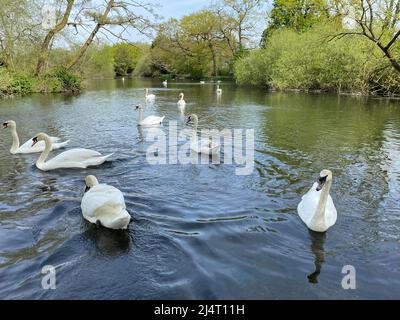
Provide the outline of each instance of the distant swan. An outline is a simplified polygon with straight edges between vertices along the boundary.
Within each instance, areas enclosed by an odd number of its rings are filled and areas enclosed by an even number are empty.
[[[184,94],[182,93],[180,93],[180,99],[177,104],[179,104],[177,105],[183,107],[187,104],[186,103],[184,99]]]
[[[45,149],[45,145],[44,141],[41,141],[34,146],[32,146],[32,138],[27,141],[21,146],[20,145],[19,139],[16,128],[16,121],[10,120],[3,123],[3,129],[7,128],[11,128],[11,132],[13,141],[10,151],[11,154],[21,154],[36,153],[41,152]],[[57,137],[50,137],[51,141],[53,142],[52,146],[52,150],[58,149],[63,147],[68,144],[69,140],[61,143],[57,143],[60,139]]]
[[[135,110],[138,110],[138,118],[137,125],[147,126],[154,125],[158,125],[162,123],[165,117],[166,116],[161,117],[157,116],[149,116],[142,120],[142,116],[143,108],[141,105],[137,105],[136,107],[135,105]]]
[[[162,83],[164,87],[167,87],[168,83],[167,79],[166,81],[165,79]]]
[[[309,229],[318,232],[324,232],[334,225],[337,219],[337,212],[332,199],[329,193],[332,182],[332,172],[328,170],[321,171],[319,179],[303,197],[297,208],[299,216]]]
[[[222,95],[222,89],[220,89],[219,84],[218,82],[216,91],[217,95]]]
[[[131,215],[127,212],[123,194],[120,190],[112,186],[105,184],[100,184],[95,176],[90,175],[85,178],[86,190],[81,202],[81,206],[83,217],[90,222],[98,224],[111,229],[126,229],[131,219]]]
[[[148,94],[148,90],[146,87],[145,92],[145,98],[147,102],[154,101],[156,97],[154,94]]]
[[[52,146],[52,142],[50,138],[46,133],[40,133],[32,139],[32,146],[36,144],[40,141],[45,141],[45,148],[36,163],[36,167],[41,170],[44,171],[52,170],[62,168],[86,168],[90,166],[96,166],[101,164],[105,162],[112,154],[107,155],[103,156],[98,152],[92,150],[79,148],[71,149],[66,151],[59,154],[53,158],[47,161],[46,160],[51,150]]]
[[[215,154],[219,154],[220,149],[220,145],[216,143],[209,139],[200,138],[200,143],[198,143],[197,132],[198,122],[198,118],[196,114],[193,114],[188,117],[187,122],[188,123],[192,123],[194,124],[193,129],[191,143],[190,148],[194,151],[198,153],[209,154],[207,155]]]
[[[205,84],[205,81],[200,81],[200,84]]]

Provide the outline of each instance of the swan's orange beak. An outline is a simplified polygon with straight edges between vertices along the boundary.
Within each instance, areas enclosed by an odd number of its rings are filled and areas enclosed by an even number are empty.
[[[32,147],[38,142],[37,137],[35,137],[31,140],[33,141],[32,146]]]

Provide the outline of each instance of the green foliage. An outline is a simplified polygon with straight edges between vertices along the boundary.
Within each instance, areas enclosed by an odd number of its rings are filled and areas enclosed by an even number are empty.
[[[184,75],[196,79],[202,78],[206,76],[231,73],[236,51],[236,40],[233,35],[234,21],[226,16],[217,14],[211,10],[203,10],[184,17],[180,20],[172,19],[160,26],[159,31],[153,42],[146,60],[151,66],[144,68],[142,59],[140,68],[136,68],[135,75],[141,69],[145,69],[146,73],[150,71],[153,76],[166,74],[177,75]]]
[[[252,51],[248,56],[238,60],[235,66],[236,81],[241,84],[262,85],[279,89],[326,90],[339,92],[344,91],[369,93],[373,87],[374,93],[393,90],[399,83],[399,77],[394,77],[393,72],[379,53],[374,45],[359,37],[346,37],[329,41],[331,37],[337,30],[335,25],[324,24],[317,25],[300,34],[290,29],[282,29],[273,33],[269,39],[265,48]]]
[[[121,43],[113,46],[114,69],[117,76],[121,76],[131,74],[135,69],[141,53],[141,48],[135,45],[123,43]]]
[[[19,94],[27,94],[32,92],[32,88],[33,80],[28,76],[24,74],[14,74],[11,78],[10,85],[12,93]]]
[[[4,67],[0,67],[0,97],[5,96],[9,94],[11,94],[11,87],[10,85],[11,81],[11,77],[7,70]]]
[[[265,43],[274,31],[287,28],[299,32],[306,31],[314,25],[323,21],[330,17],[327,0],[274,0],[272,9],[269,15],[269,23],[268,27],[264,32],[262,38],[262,46],[265,46]]]
[[[54,73],[55,78],[60,82],[62,91],[71,91],[75,92],[81,90],[81,80],[79,76],[69,71],[64,67],[57,67]]]

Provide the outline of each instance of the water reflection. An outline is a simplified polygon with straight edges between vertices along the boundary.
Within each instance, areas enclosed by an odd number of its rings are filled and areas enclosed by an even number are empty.
[[[84,234],[85,237],[94,243],[95,246],[99,253],[105,256],[116,257],[123,254],[128,252],[130,248],[131,238],[128,230],[111,230],[85,221],[85,225],[87,229]]]
[[[351,261],[357,264],[357,281],[363,284],[356,293],[363,298],[400,298],[399,258],[400,210],[399,206],[400,110],[398,101],[366,99],[320,95],[269,93],[257,88],[239,88],[224,82],[222,100],[217,99],[214,85],[171,82],[169,88],[162,88],[159,80],[125,78],[125,81],[93,81],[85,92],[77,96],[53,95],[34,95],[0,102],[0,116],[3,120],[14,119],[19,123],[19,135],[25,141],[40,130],[71,141],[68,148],[85,147],[105,154],[114,151],[113,161],[97,168],[40,172],[33,166],[38,155],[9,155],[11,141],[9,132],[0,133],[4,143],[0,144],[0,244],[0,275],[6,275],[0,285],[0,298],[10,296],[18,289],[20,298],[41,298],[42,291],[38,285],[29,290],[21,285],[36,277],[44,261],[55,259],[60,263],[74,259],[73,267],[62,270],[68,286],[46,293],[46,297],[147,298],[237,298],[241,296],[256,298],[347,298],[348,290],[337,290],[336,276],[338,268]],[[147,106],[146,114],[166,115],[165,124],[155,129],[164,131],[168,142],[168,120],[176,120],[179,133],[185,127],[183,116],[177,106],[177,95],[183,91],[187,97],[186,114],[196,113],[200,120],[199,129],[254,129],[256,171],[247,176],[236,176],[231,165],[212,165],[208,156],[204,165],[149,165],[145,153],[157,141],[145,141],[154,129],[137,126],[136,113],[130,106],[144,103],[144,90],[148,86],[157,96],[156,104]],[[84,175],[95,174],[100,180],[117,187],[124,193],[128,208],[137,221],[128,233],[116,232],[85,223],[80,210]],[[331,194],[340,213],[336,225],[326,234],[304,233],[305,227],[299,220],[295,209],[301,197],[310,188],[310,178],[324,168],[332,169],[335,178]],[[98,287],[89,275],[107,274],[107,281]],[[303,286],[306,274],[311,284],[319,282],[319,286]],[[188,140],[177,140],[179,151]],[[247,217],[235,221],[222,219],[227,217]],[[315,270],[303,271],[310,269],[310,251]],[[249,232],[256,229],[272,232]],[[324,282],[319,276],[323,267]]]
[[[318,283],[318,278],[320,274],[322,266],[325,260],[325,256],[324,245],[326,237],[326,233],[320,233],[309,230],[309,236],[311,241],[311,245],[310,248],[315,257],[314,262],[315,268],[314,272],[313,272],[306,277],[309,279],[309,282],[314,284]]]

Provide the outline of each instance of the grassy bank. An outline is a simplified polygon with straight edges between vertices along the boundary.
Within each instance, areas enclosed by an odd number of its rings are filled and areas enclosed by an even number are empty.
[[[57,68],[42,76],[38,77],[31,74],[20,72],[12,72],[0,67],[0,97],[7,97],[17,95],[23,95],[31,93],[69,92],[78,92],[82,90],[82,80],[80,76],[68,71],[62,67]]]

